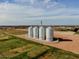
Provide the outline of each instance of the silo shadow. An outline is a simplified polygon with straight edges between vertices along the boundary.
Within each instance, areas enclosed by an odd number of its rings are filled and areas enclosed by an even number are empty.
[[[66,39],[58,38],[54,38],[54,41],[59,40],[59,42],[63,42],[74,41],[70,39]]]

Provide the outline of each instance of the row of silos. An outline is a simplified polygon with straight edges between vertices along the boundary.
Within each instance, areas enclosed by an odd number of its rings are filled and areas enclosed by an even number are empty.
[[[42,26],[38,27],[36,26],[34,27],[29,27],[28,30],[28,36],[32,38],[38,38],[40,40],[53,41],[53,32],[52,27],[46,27]]]

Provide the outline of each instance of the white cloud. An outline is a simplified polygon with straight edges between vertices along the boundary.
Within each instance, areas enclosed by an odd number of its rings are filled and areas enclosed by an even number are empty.
[[[51,1],[49,0],[44,0],[44,3],[46,4]]]
[[[50,4],[50,5],[49,4],[47,5],[48,9],[40,8],[38,7],[38,8],[36,8],[37,7],[31,6],[31,5],[19,5],[19,4],[12,4],[12,3],[7,3],[7,2],[3,3],[0,4],[0,12],[1,14],[6,14],[11,16],[15,16],[19,18],[19,16],[24,18],[25,17],[25,18],[29,16],[50,16],[51,14],[52,16],[60,16],[60,15],[78,15],[79,13],[78,12],[79,12],[79,9],[71,9],[71,8],[67,8],[62,5],[56,2],[53,2],[53,4]],[[29,1],[29,0],[16,0],[17,2],[26,2]],[[50,0],[44,0],[47,3],[50,2]],[[30,0],[33,3],[35,0]],[[48,10],[48,9],[50,9]],[[50,10],[51,9],[51,10]]]
[[[15,2],[22,3],[29,2],[29,0],[15,0]]]
[[[12,23],[17,24],[17,21],[20,25],[22,21],[23,22],[26,23],[24,22],[28,23],[25,21],[29,20],[33,20],[36,19],[34,20],[47,19],[53,19],[51,20],[56,19],[79,19],[79,7],[78,9],[74,8],[70,9],[72,8],[67,8],[63,5],[57,2],[54,2],[50,3],[50,0],[43,0],[43,3],[39,3],[39,2],[39,0],[16,0],[16,2],[19,2],[17,3],[13,4],[15,3],[10,3],[6,2],[4,3],[0,3],[0,24],[4,23],[8,23],[6,24],[10,23],[14,22]],[[20,3],[27,3],[28,2],[31,4],[29,5],[25,4],[27,5],[23,5],[17,4]],[[39,4],[40,6],[39,8],[37,5]],[[36,8],[35,5],[37,6]],[[36,4],[34,5],[32,4]]]
[[[0,13],[6,14],[11,16],[12,15],[17,15],[15,16],[24,15],[22,16],[26,15],[26,17],[29,16],[37,16],[35,15],[39,16],[37,15],[42,15],[43,9],[37,8],[38,9],[31,7],[33,6],[23,6],[15,4],[11,4],[7,3],[9,4],[4,3],[2,4],[0,4]]]

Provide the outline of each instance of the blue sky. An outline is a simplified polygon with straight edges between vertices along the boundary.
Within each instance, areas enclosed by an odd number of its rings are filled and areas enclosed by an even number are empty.
[[[0,25],[20,25],[35,24],[40,24],[40,20],[44,20],[43,21],[44,24],[59,25],[68,25],[66,24],[71,25],[79,25],[79,0],[0,0]]]

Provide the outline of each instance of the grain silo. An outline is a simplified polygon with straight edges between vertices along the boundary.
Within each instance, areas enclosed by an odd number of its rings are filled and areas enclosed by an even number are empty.
[[[29,27],[28,30],[28,37],[31,38],[33,37],[33,27]]]
[[[46,41],[53,41],[53,32],[52,27],[47,27],[46,30]]]
[[[39,32],[38,29],[39,31],[38,27],[34,27],[33,30],[33,38],[38,38],[39,33],[38,35]]]
[[[42,26],[40,26],[39,29],[39,38],[40,40],[44,40],[45,38],[45,28]]]

